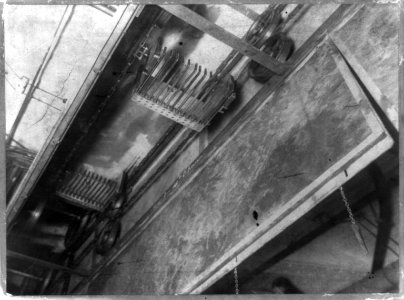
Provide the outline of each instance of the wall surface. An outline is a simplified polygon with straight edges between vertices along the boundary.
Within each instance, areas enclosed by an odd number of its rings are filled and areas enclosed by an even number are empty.
[[[313,184],[331,168],[335,173],[340,160],[353,151],[365,140],[372,140],[373,132],[381,123],[369,124],[367,118],[373,114],[368,104],[352,94],[352,88],[341,73],[332,56],[336,56],[337,50],[327,43],[319,47],[298,71],[294,73],[274,95],[268,98],[255,114],[250,118],[228,142],[223,145],[171,200],[164,209],[111,268],[93,286],[89,293],[126,294],[169,294],[180,293],[195,284],[195,278],[202,275],[237,246],[246,237],[257,237],[274,225],[267,221],[279,215],[297,194]],[[258,215],[257,221],[252,217],[255,210]],[[364,159],[361,164],[369,163]]]

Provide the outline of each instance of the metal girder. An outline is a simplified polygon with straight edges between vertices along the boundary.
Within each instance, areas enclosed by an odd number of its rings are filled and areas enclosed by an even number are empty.
[[[25,272],[20,271],[13,269],[8,269],[7,271],[12,274],[16,274],[15,275],[23,277],[32,279],[38,281],[42,281],[42,278]]]
[[[240,53],[249,57],[253,60],[274,72],[277,74],[283,74],[288,66],[279,62],[269,55],[257,49],[245,41],[237,37],[223,28],[215,24],[204,18],[185,6],[179,5],[160,5],[160,7],[182,20],[203,32],[208,34],[220,41],[236,50]]]
[[[259,14],[257,13],[253,10],[249,8],[245,5],[237,4],[228,4],[228,6],[241,13],[251,19],[254,20],[259,17]]]
[[[7,252],[7,258],[13,258],[21,260],[28,261],[39,266],[46,268],[63,271],[69,273],[69,274],[73,274],[85,277],[89,275],[88,271],[77,268],[73,269],[68,267],[53,263],[33,257],[13,251],[9,250]]]

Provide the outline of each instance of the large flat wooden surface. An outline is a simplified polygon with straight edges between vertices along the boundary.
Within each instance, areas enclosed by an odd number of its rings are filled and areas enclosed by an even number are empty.
[[[237,254],[240,260],[260,246],[257,240],[263,241],[271,239],[282,222],[292,222],[347,180],[355,173],[392,145],[390,140],[365,99],[343,67],[341,58],[331,44],[325,43],[319,47],[285,83],[277,92],[267,99],[259,109],[208,161],[170,200],[164,209],[135,241],[131,247],[94,283],[89,293],[142,294],[168,294],[198,292],[217,274],[230,270]],[[253,219],[253,211],[258,212],[258,220]]]
[[[333,37],[343,54],[377,102],[380,107],[395,127],[398,129],[398,101],[399,97],[398,86],[398,51],[399,11],[399,7],[393,4],[389,5],[375,5],[365,6],[340,28],[333,33]]]

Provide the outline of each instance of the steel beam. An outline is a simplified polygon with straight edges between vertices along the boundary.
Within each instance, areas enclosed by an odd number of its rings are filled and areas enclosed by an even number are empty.
[[[228,6],[239,12],[247,17],[252,20],[256,20],[259,16],[260,15],[253,10],[249,8],[245,5],[239,4],[228,4]]]
[[[79,275],[80,276],[85,277],[89,276],[89,272],[85,270],[83,270],[79,268],[72,269],[68,267],[53,263],[20,253],[14,251],[8,250],[7,253],[7,258],[13,258],[15,259],[27,261],[39,266],[46,268],[63,271],[68,273],[71,274]]]
[[[7,271],[10,273],[23,277],[32,279],[38,281],[42,281],[42,278],[31,274],[20,271],[13,269],[8,269]]]

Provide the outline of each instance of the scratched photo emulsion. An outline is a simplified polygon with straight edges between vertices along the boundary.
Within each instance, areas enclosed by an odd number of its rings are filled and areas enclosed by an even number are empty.
[[[236,4],[152,4],[22,5],[11,2],[3,5],[4,29],[4,52],[6,180],[6,290],[11,295],[169,295],[202,294],[206,299],[220,295],[281,294],[279,300],[294,295],[352,294],[399,294],[400,216],[398,140],[399,132],[399,4],[286,3]]]

